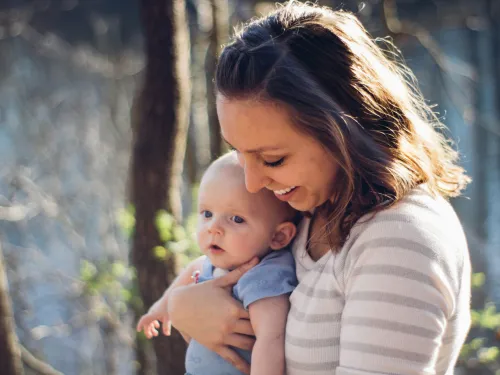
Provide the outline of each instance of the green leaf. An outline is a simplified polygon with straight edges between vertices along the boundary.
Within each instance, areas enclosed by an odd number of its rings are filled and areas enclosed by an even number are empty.
[[[469,343],[465,343],[462,347],[460,353],[460,358],[463,360],[467,359],[471,354],[471,348]]]
[[[167,250],[165,247],[161,246],[155,246],[153,249],[154,256],[158,259],[161,260],[165,260],[167,257]]]
[[[472,288],[479,288],[483,286],[485,282],[485,274],[481,272],[480,273],[476,273],[472,274],[471,282]]]
[[[172,242],[168,242],[167,245],[168,249],[174,253],[176,254],[185,253],[188,248],[189,248],[190,242],[187,240],[180,240],[182,241]]]
[[[125,276],[127,272],[127,267],[121,262],[114,262],[111,267],[111,272],[115,278],[121,278]]]
[[[172,215],[165,210],[159,210],[157,213],[155,220],[155,223],[157,227],[158,228],[172,230],[174,223],[175,225],[175,221]]]
[[[135,226],[135,208],[130,205],[126,208],[122,209],[117,212],[116,217],[117,222],[122,231],[127,238],[129,238],[132,236]]]
[[[497,359],[500,353],[500,349],[496,347],[490,347],[488,348],[483,348],[478,351],[478,358],[481,363],[486,364],[493,362]]]
[[[480,324],[481,318],[481,313],[475,310],[471,310],[471,326],[474,327],[478,326]]]
[[[175,241],[185,240],[186,238],[186,232],[182,226],[176,226],[173,230],[173,237]]]
[[[477,350],[481,348],[484,344],[485,340],[484,338],[474,338],[469,344],[472,349]]]
[[[173,236],[173,232],[175,221],[172,215],[165,210],[159,210],[156,215],[155,222],[156,227],[159,233],[160,239],[164,242],[170,241]]]
[[[89,282],[97,274],[97,270],[96,266],[92,263],[86,260],[82,260],[80,263],[80,271],[81,279],[85,282]]]
[[[130,300],[132,297],[132,292],[131,294],[130,290],[124,289],[123,288],[120,292],[123,301],[124,300],[126,302],[130,301]]]
[[[178,254],[176,259],[177,259],[178,262],[180,267],[183,268],[187,266],[191,261],[193,259],[191,259],[187,256],[186,255],[181,253],[182,254]]]

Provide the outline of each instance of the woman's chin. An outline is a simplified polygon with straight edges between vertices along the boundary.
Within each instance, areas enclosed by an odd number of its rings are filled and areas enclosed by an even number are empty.
[[[314,209],[315,207],[308,202],[306,201],[291,201],[289,202],[288,202],[290,206],[296,210],[304,212],[305,211],[310,211]]]
[[[318,199],[313,196],[309,196],[304,199],[298,200],[293,200],[288,202],[291,207],[299,211],[304,212],[311,212],[324,203],[325,202],[319,202],[319,199]]]

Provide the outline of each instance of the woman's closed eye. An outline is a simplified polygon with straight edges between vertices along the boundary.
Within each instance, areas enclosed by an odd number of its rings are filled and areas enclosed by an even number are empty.
[[[277,167],[283,164],[285,157],[283,157],[275,161],[268,161],[264,160],[264,165],[268,167]]]
[[[241,224],[245,222],[245,220],[241,217],[236,215],[231,217],[231,220],[238,224]]]

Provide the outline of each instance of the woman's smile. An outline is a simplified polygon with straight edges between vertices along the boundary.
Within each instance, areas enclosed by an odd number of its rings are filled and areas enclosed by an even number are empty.
[[[273,191],[276,197],[281,200],[284,201],[290,201],[294,194],[298,189],[298,187],[296,186],[281,190],[275,190]]]

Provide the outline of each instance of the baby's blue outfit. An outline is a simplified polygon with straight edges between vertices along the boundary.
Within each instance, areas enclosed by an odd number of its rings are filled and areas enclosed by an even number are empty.
[[[278,296],[284,294],[290,294],[297,285],[297,281],[293,256],[290,250],[285,249],[273,251],[263,258],[260,263],[245,273],[233,288],[233,296],[243,303],[245,310],[251,303],[264,298]],[[221,357],[192,339],[187,350],[185,363],[187,375],[245,375]],[[207,257],[199,276],[199,282],[206,281],[212,279],[214,267]],[[237,348],[231,347],[250,364],[251,358],[251,351],[245,351]]]

